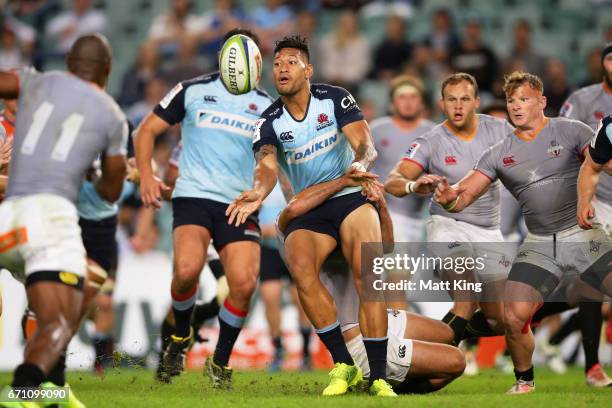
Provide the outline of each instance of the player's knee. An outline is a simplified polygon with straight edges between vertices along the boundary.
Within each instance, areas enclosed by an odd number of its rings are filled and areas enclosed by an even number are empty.
[[[315,270],[312,260],[307,257],[301,256],[291,256],[288,260],[290,270],[291,270],[293,279],[298,291],[308,290],[309,286],[318,281],[318,277]]]
[[[448,373],[451,378],[456,378],[462,375],[465,369],[466,364],[466,360],[464,354],[460,350],[455,348],[454,352],[449,354],[448,359],[449,357],[449,362]]]
[[[521,332],[529,318],[530,317],[525,314],[510,304],[505,306],[504,313],[504,326],[507,333],[515,334]]]
[[[197,282],[200,271],[198,267],[194,262],[186,261],[182,261],[176,263],[174,270],[174,280],[176,284],[186,291],[190,290]]]
[[[238,299],[249,300],[251,297],[255,289],[257,281],[256,275],[252,274],[247,274],[239,279],[229,281],[230,291],[232,297]]]

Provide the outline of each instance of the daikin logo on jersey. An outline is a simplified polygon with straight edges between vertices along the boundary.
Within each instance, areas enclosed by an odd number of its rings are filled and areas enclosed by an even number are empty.
[[[291,150],[286,150],[286,158],[288,164],[297,164],[305,162],[315,158],[324,153],[332,149],[339,141],[337,130],[334,131],[323,134],[314,139],[307,144],[298,148]]]
[[[205,110],[198,111],[196,125],[197,127],[218,129],[227,131],[251,138],[255,130],[255,121],[242,116],[224,112]]]

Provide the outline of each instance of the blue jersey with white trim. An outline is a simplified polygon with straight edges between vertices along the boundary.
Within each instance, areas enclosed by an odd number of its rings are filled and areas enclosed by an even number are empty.
[[[174,87],[154,109],[154,113],[169,124],[181,123],[182,152],[179,163],[180,173],[173,192],[173,197],[192,197],[209,199],[224,203],[231,203],[241,192],[251,188],[255,163],[251,150],[252,139],[256,120],[273,100],[262,90],[254,90],[244,95],[234,95],[228,92],[222,83],[218,73],[207,75],[181,82]]]
[[[341,131],[345,125],[365,119],[354,98],[349,92],[342,88],[324,84],[313,84],[306,114],[303,120],[295,120],[285,107],[280,98],[268,108],[257,122],[253,143],[253,148],[256,153],[263,145],[276,145],[279,163],[287,175],[295,194],[313,185],[339,178],[347,171],[354,159],[354,152],[348,140]],[[359,191],[361,187],[349,187],[334,195],[339,196]]]
[[[124,180],[122,192],[117,202],[111,203],[101,198],[97,192],[93,183],[89,181],[85,181],[81,187],[78,198],[77,207],[79,217],[85,219],[93,221],[98,221],[118,215],[119,205],[136,190],[134,184]]]

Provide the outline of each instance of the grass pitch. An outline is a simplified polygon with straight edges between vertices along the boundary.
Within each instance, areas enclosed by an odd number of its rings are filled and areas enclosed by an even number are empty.
[[[274,374],[263,372],[235,372],[233,391],[217,391],[212,389],[201,372],[188,372],[173,381],[173,385],[162,385],[153,381],[153,371],[135,369],[109,370],[103,379],[86,372],[69,372],[68,380],[77,396],[89,407],[227,407],[272,408],[303,407],[317,408],[332,407],[408,407],[464,407],[468,408],[491,407],[499,408],[506,407],[518,408],[545,407],[612,407],[612,389],[593,389],[585,385],[582,370],[577,368],[570,369],[566,375],[558,376],[543,368],[536,368],[536,392],[530,395],[508,396],[503,393],[513,384],[513,376],[505,375],[493,370],[482,371],[478,377],[462,377],[443,390],[429,395],[410,395],[389,399],[374,398],[364,394],[350,394],[342,397],[326,398],[319,395],[327,382],[327,372],[315,372],[307,373],[289,372]],[[2,386],[10,382],[11,373],[0,373],[0,382]]]

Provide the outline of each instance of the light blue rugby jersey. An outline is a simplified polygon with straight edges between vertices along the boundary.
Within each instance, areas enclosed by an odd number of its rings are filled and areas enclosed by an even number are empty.
[[[303,120],[299,121],[293,118],[284,106],[280,98],[266,110],[257,122],[253,143],[253,148],[256,153],[263,145],[276,145],[279,163],[286,173],[295,194],[313,185],[339,178],[347,171],[354,159],[354,152],[348,140],[340,130],[350,123],[365,119],[354,98],[349,92],[342,88],[324,84],[313,84],[307,112]],[[339,196],[359,191],[361,187],[349,187],[334,195]]]
[[[135,187],[133,183],[124,180],[123,189],[121,195],[117,202],[111,203],[101,198],[97,192],[93,183],[86,180],[80,188],[77,205],[77,210],[80,218],[94,221],[98,221],[115,216],[118,212],[119,204],[135,191]]]
[[[172,197],[188,197],[203,198],[229,204],[242,192],[252,188],[253,174],[255,163],[251,148],[255,122],[272,101],[268,94],[258,89],[243,95],[234,95],[229,93],[221,82],[218,72],[178,83],[154,109],[154,113],[171,125],[181,122],[182,152],[179,163],[180,172]]]

